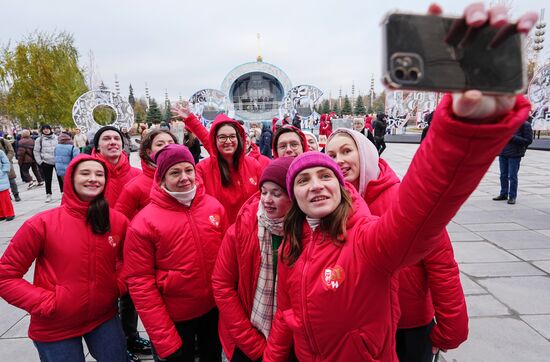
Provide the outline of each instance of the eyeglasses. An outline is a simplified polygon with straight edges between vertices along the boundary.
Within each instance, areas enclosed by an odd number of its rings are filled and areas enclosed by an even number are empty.
[[[284,143],[278,144],[278,147],[276,147],[280,150],[286,150],[289,145],[292,150],[297,150],[301,145],[300,143],[296,142],[292,142],[290,143]]]
[[[226,143],[229,139],[229,141],[233,142],[237,140],[237,135],[235,134],[231,134],[233,135],[218,135],[216,138],[219,143]]]

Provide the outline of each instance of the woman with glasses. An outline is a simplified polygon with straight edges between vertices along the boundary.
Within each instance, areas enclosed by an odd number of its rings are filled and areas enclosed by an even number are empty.
[[[192,114],[187,106],[180,105],[172,108],[173,112],[184,120],[186,127],[199,138],[210,155],[210,157],[199,162],[196,167],[197,173],[204,183],[206,193],[214,197],[224,206],[230,224],[234,223],[237,213],[246,200],[258,190],[258,182],[261,175],[261,166],[256,160],[245,155],[245,131],[239,123],[223,114],[217,116],[208,132],[199,120]]]
[[[278,129],[274,136],[273,145],[273,152],[274,158],[283,157],[295,157],[309,150],[308,143],[304,134],[300,129],[290,125],[284,125]]]

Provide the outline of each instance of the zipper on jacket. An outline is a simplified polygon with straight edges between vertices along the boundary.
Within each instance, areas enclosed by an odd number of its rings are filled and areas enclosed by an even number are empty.
[[[302,307],[303,321],[308,342],[314,354],[315,360],[321,360],[319,350],[315,342],[311,326],[307,312],[307,288],[306,281],[307,275],[307,270],[310,264],[310,255],[315,245],[316,239],[319,233],[316,229],[310,237],[310,241],[306,251],[304,269],[303,268],[301,288],[302,296]]]
[[[198,231],[196,230],[196,226],[193,221],[190,212],[191,208],[187,208],[185,211],[191,230],[193,234],[193,237],[197,251],[201,259],[203,266],[205,266],[206,262],[203,249],[201,244],[200,243],[200,239]],[[204,267],[199,267],[200,270],[203,276],[203,280],[204,280],[206,286],[207,286],[211,283],[209,283],[206,271]]]

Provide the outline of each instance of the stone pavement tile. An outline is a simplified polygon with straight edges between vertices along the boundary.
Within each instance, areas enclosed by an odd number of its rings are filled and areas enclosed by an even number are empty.
[[[459,242],[464,241],[464,242],[471,241],[480,241],[484,240],[483,238],[476,234],[468,231],[464,232],[450,232],[449,234],[451,241],[455,242]]]
[[[453,222],[457,223],[461,225],[468,224],[493,223],[506,222],[507,220],[502,217],[490,212],[479,210],[481,211],[469,211],[462,208],[453,219]]]
[[[550,313],[545,315],[520,315],[520,318],[523,320],[547,339],[550,339]]]
[[[33,344],[31,340],[27,338],[11,338],[9,339],[0,339],[0,349],[1,353],[0,358],[1,361],[12,362],[34,362],[39,361],[38,353]]]
[[[550,343],[522,321],[517,319],[500,317],[502,318],[475,318],[470,320],[470,329],[468,340],[457,349],[448,352],[443,354],[444,359],[449,362],[508,362],[531,361],[547,361],[550,354]]]
[[[30,317],[31,316],[27,315],[22,318],[22,319],[3,335],[0,337],[5,338],[23,338],[28,337],[28,330],[30,321]]]
[[[543,213],[545,214],[541,215],[534,216],[530,218],[518,218],[514,221],[521,225],[522,225],[530,229],[547,229],[549,224],[550,217],[550,213]]]
[[[469,317],[481,317],[509,315],[511,314],[510,310],[491,295],[470,295],[466,297],[468,313]]]
[[[450,222],[446,227],[446,229],[448,233],[457,232],[468,232],[468,230],[464,227],[453,222]]]
[[[480,286],[469,277],[463,273],[460,273],[460,278],[464,294],[466,295],[481,294],[487,294],[487,291]]]
[[[530,264],[525,262],[500,262],[496,263],[468,263],[460,265],[460,270],[470,276],[475,277],[487,277],[510,276],[524,276],[547,275],[544,272],[534,267]]]
[[[498,231],[478,232],[478,234],[487,240],[505,249],[522,249],[545,248],[550,248],[550,237],[541,234],[534,231],[527,230],[529,231]]]
[[[454,242],[453,246],[456,261],[460,263],[470,263],[493,262],[520,261],[516,257],[486,242]]]
[[[528,261],[545,260],[550,260],[550,248],[546,249],[525,249],[509,250],[509,252],[524,260]]]
[[[483,231],[510,231],[525,230],[526,228],[518,224],[512,223],[506,222],[508,223],[496,223],[476,224],[472,224],[464,225],[467,229],[474,232]]]
[[[550,261],[536,261],[532,264],[534,264],[541,269],[545,271],[545,272],[550,274]]]
[[[478,281],[480,285],[484,286],[493,296],[520,314],[545,314],[550,313],[550,278],[541,276],[531,276],[527,277],[510,277],[482,279]]]
[[[14,307],[8,304],[4,299],[0,298],[0,337],[4,334],[10,329],[24,317],[26,313],[25,311]]]

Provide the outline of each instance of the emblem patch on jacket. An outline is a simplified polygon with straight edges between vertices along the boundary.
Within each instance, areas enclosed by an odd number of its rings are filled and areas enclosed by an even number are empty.
[[[111,234],[108,238],[108,243],[114,248],[118,245],[119,239],[120,239],[118,235],[111,236]]]
[[[214,226],[219,227],[220,221],[220,216],[216,214],[212,215],[210,215],[209,218],[210,221]]]
[[[324,288],[328,290],[336,291],[340,286],[343,282],[345,278],[345,274],[344,269],[340,266],[336,266],[334,267],[329,267],[325,268],[321,275],[321,279],[323,283]]]
[[[257,185],[257,183],[255,179],[256,178],[250,177],[249,180],[250,183],[255,186]]]

